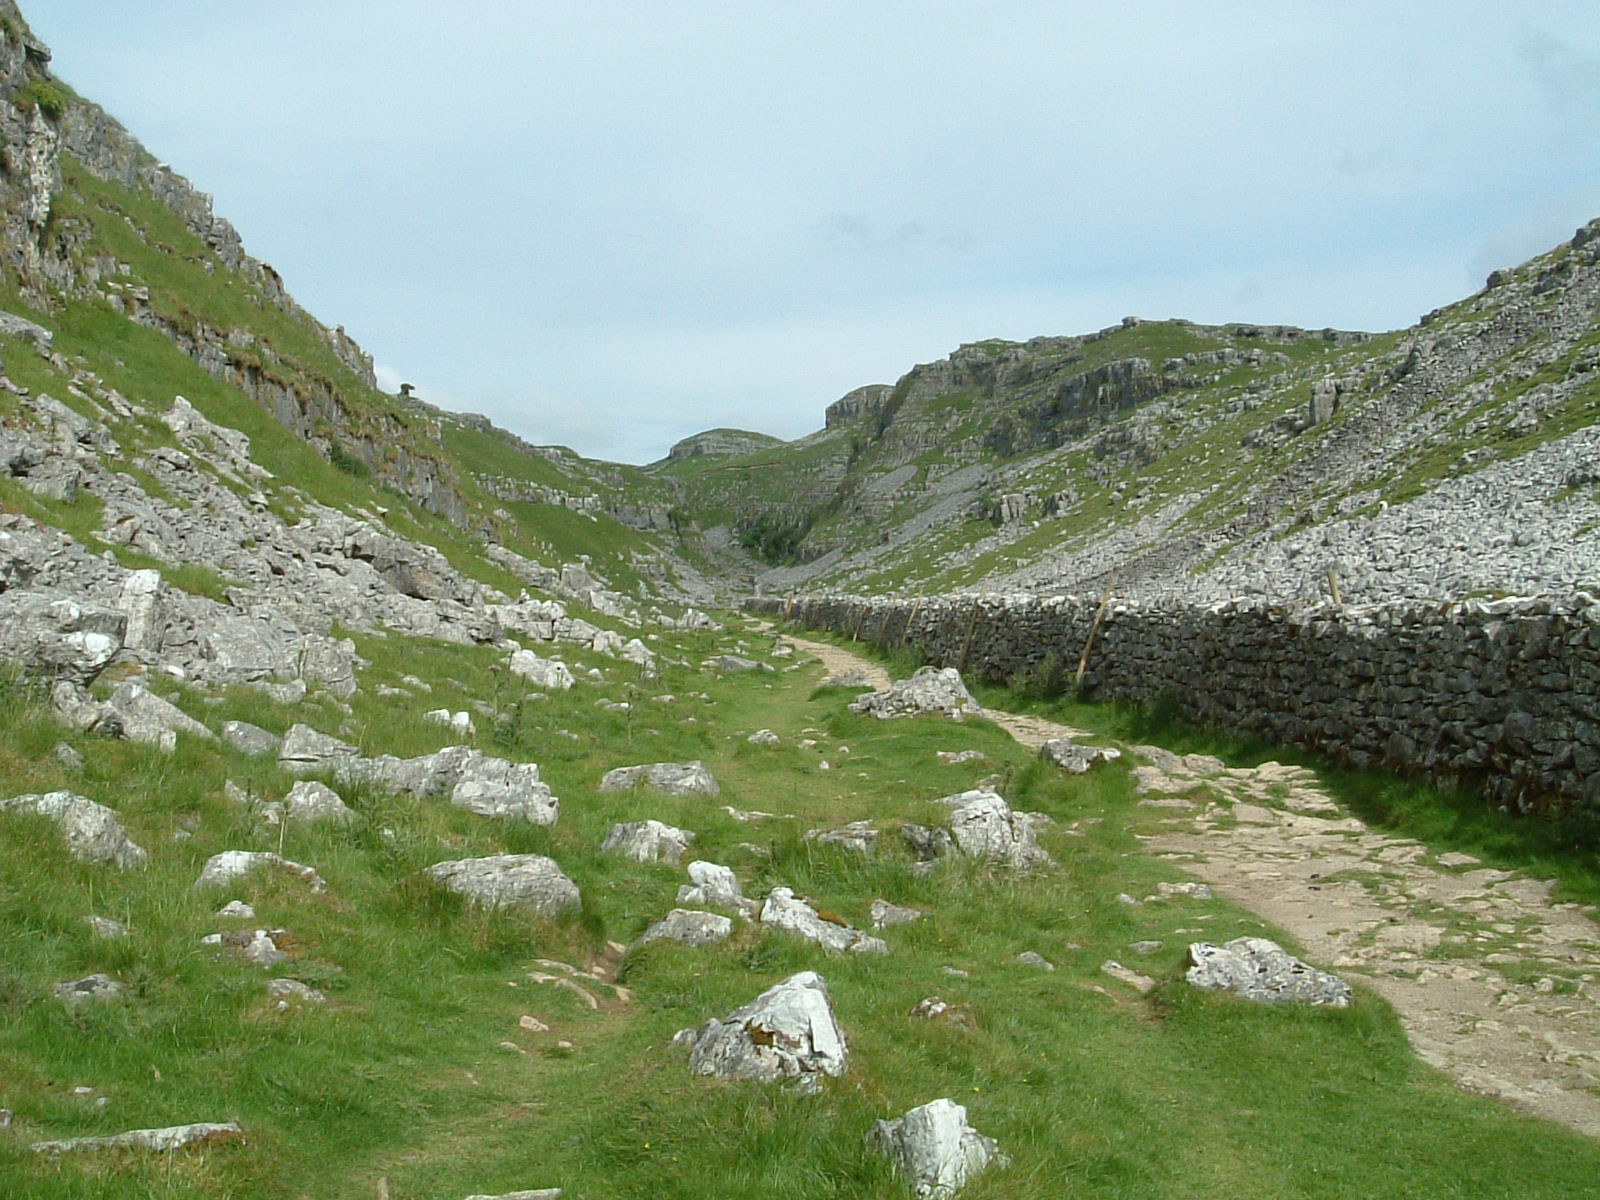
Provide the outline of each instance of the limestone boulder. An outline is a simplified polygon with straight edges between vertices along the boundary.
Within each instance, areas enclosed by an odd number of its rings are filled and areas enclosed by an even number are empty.
[[[698,1074],[768,1083],[780,1081],[843,1075],[847,1068],[847,1045],[834,1015],[825,980],[815,972],[805,971],[783,980],[722,1020],[711,1019],[692,1035],[690,1069]]]
[[[0,659],[19,664],[25,672],[85,685],[97,677],[124,644],[127,616],[121,609],[75,598],[62,592],[46,590],[13,590],[0,593]]]
[[[236,850],[223,852],[208,859],[193,887],[198,890],[221,887],[260,870],[277,870],[293,876],[308,885],[313,892],[324,892],[328,886],[314,868],[284,858],[274,852],[241,851]]]
[[[244,1133],[238,1124],[232,1121],[224,1123],[202,1123],[171,1127],[133,1130],[114,1135],[78,1138],[34,1143],[31,1148],[36,1153],[57,1155],[69,1152],[95,1150],[135,1150],[165,1153],[201,1145],[209,1145],[241,1139]]]
[[[507,907],[523,909],[545,918],[554,918],[578,907],[581,902],[579,890],[552,859],[536,854],[510,854],[441,862],[426,869],[424,874],[430,879],[474,904],[485,907]]]
[[[520,649],[510,655],[507,665],[511,673],[527,680],[534,686],[544,691],[565,691],[573,687],[575,681],[570,669],[565,663],[556,660],[542,658],[530,650]]]
[[[701,860],[690,862],[687,868],[692,884],[680,886],[677,896],[678,904],[705,905],[733,910],[747,918],[755,918],[760,906],[744,895],[738,877],[731,868]]]
[[[982,709],[968,691],[956,668],[937,668],[929,666],[918,669],[911,678],[893,682],[888,689],[863,695],[850,704],[851,711],[884,719],[907,717],[928,713],[941,713],[956,719],[980,713]]]
[[[240,752],[252,756],[276,755],[280,749],[283,739],[269,731],[251,723],[237,720],[230,720],[224,724],[222,734],[223,741]]]
[[[712,774],[700,760],[687,763],[656,763],[617,768],[606,773],[599,786],[600,792],[619,792],[646,786],[665,795],[700,795],[715,796],[720,794],[720,787]]]
[[[357,747],[298,722],[290,728],[284,736],[278,752],[278,763],[281,768],[293,775],[308,775],[322,773],[331,773],[337,776],[348,776],[360,756]]]
[[[677,864],[696,837],[695,833],[677,828],[652,819],[642,821],[613,824],[601,848],[603,853],[620,854],[639,862],[662,861]]]
[[[117,687],[106,703],[119,714],[122,720],[123,736],[129,740],[154,744],[170,744],[178,733],[214,741],[215,735],[201,723],[191,718],[175,705],[145,688],[142,684],[128,680]]]
[[[759,911],[761,923],[793,933],[832,950],[855,953],[888,953],[889,947],[883,940],[865,933],[836,918],[826,917],[805,900],[796,896],[790,888],[781,887],[772,889]]]
[[[471,751],[464,757],[450,792],[450,804],[480,815],[524,820],[537,825],[552,825],[559,819],[559,800],[540,778],[538,764],[512,762]]]
[[[906,1180],[917,1200],[947,1200],[978,1174],[991,1166],[1007,1165],[995,1141],[979,1133],[968,1124],[966,1108],[944,1097],[908,1111],[903,1117],[878,1121],[869,1135],[869,1144],[892,1161],[898,1173]]]
[[[1026,870],[1052,861],[1048,853],[1037,844],[1032,822],[1014,812],[1002,797],[991,791],[982,791],[973,799],[955,809],[950,816],[950,833],[957,849],[967,857],[987,860],[1013,869]]]
[[[1268,939],[1242,936],[1221,946],[1195,942],[1188,947],[1190,964],[1185,977],[1190,984],[1206,990],[1227,990],[1251,1000],[1263,1002],[1296,1002],[1336,1008],[1348,1007],[1352,994],[1350,985],[1338,977],[1313,968]]]
[[[311,824],[326,823],[345,824],[357,820],[357,815],[332,788],[319,782],[303,780],[295,783],[286,796],[282,806],[282,816],[293,824]]]
[[[675,908],[659,921],[652,924],[635,944],[642,945],[658,940],[670,940],[693,946],[705,946],[725,940],[732,934],[733,923],[730,918],[709,912]]]
[[[0,801],[0,811],[32,813],[55,821],[72,855],[82,861],[109,864],[127,869],[144,867],[148,860],[148,851],[131,841],[113,810],[68,790],[41,794],[27,794]]]
[[[1085,773],[1098,763],[1113,761],[1121,757],[1121,752],[1115,748],[1083,746],[1069,738],[1055,738],[1046,741],[1040,749],[1040,756],[1068,773],[1077,774]]]

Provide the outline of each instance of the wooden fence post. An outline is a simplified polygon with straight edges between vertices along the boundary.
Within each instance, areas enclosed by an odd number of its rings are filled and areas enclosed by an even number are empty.
[[[960,672],[965,672],[969,653],[981,610],[981,596],[974,599],[973,609],[957,668]]]
[[[1098,631],[1109,607],[1116,581],[1114,577],[1108,583],[1106,590],[1091,625],[1076,673],[1074,687],[1076,691],[1081,689],[1083,680],[1086,673],[1091,650]]]

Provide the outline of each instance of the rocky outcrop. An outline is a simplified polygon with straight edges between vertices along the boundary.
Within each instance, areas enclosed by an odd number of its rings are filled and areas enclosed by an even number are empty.
[[[65,790],[50,793],[22,795],[0,801],[0,812],[18,812],[34,814],[55,821],[72,855],[86,862],[105,863],[124,868],[141,868],[148,862],[148,851],[132,842],[112,810],[85,797]]]
[[[938,713],[958,719],[981,712],[981,708],[965,687],[959,671],[953,668],[929,667],[919,668],[910,679],[894,681],[887,689],[861,696],[850,704],[851,711],[885,719],[913,716],[928,713]]]
[[[544,918],[557,918],[580,905],[579,890],[552,859],[534,854],[512,854],[442,862],[427,868],[422,874],[444,888],[462,896],[470,903],[488,908],[505,907],[524,909]]]

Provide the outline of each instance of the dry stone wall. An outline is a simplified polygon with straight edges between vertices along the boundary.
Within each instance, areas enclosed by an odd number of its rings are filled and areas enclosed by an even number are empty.
[[[1498,802],[1520,810],[1553,808],[1572,816],[1600,811],[1600,600],[1582,592],[1570,597],[1291,608],[1250,599],[1200,607],[1170,602],[1109,604],[1090,650],[1085,685],[1099,698],[1170,704],[1190,720],[1249,731],[1319,752],[1356,767],[1380,766],[1448,781],[1481,783]],[[749,608],[889,648],[909,647],[927,661],[999,682],[1055,666],[1071,682],[1101,605],[1085,597],[971,596],[924,600],[831,596],[751,599]]]

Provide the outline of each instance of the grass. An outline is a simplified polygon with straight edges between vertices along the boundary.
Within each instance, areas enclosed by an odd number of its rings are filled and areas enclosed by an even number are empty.
[[[1216,939],[1270,929],[1221,900],[1124,908],[1116,893],[1146,894],[1178,873],[1138,852],[1130,776],[1120,766],[1074,780],[1045,770],[988,721],[878,721],[848,713],[849,689],[817,688],[817,672],[717,676],[670,663],[659,680],[583,651],[565,656],[579,674],[600,665],[608,679],[536,700],[496,669],[496,652],[390,636],[358,639],[367,666],[349,714],[322,696],[290,708],[236,688],[214,705],[180,688],[173,698],[214,727],[237,717],[280,731],[299,719],[349,736],[370,753],[421,754],[449,740],[419,712],[481,703],[476,743],[489,753],[535,759],[563,802],[552,828],[482,820],[438,802],[341,788],[361,818],[346,830],[287,829],[281,851],[329,879],[326,896],[265,876],[210,896],[189,887],[205,857],[226,848],[278,848],[279,831],[261,828],[222,795],[227,778],[274,798],[291,783],[274,765],[185,737],[175,754],[71,734],[88,767],[74,777],[50,753],[62,734],[28,686],[8,680],[0,766],[14,791],[70,786],[113,806],[153,860],[145,872],[120,873],[73,862],[45,821],[0,817],[0,927],[10,948],[0,980],[0,1105],[16,1112],[16,1131],[0,1140],[4,1194],[22,1197],[370,1197],[382,1178],[396,1199],[557,1185],[580,1197],[879,1197],[900,1189],[863,1141],[871,1123],[942,1095],[956,1099],[1013,1160],[969,1186],[968,1196],[1295,1196],[1579,1194],[1600,1162],[1594,1143],[1460,1092],[1414,1058],[1391,1011],[1367,993],[1347,1013],[1260,1008],[1194,992],[1179,982],[1189,927]],[[695,855],[736,867],[750,896],[783,883],[860,926],[874,897],[926,910],[924,920],[888,931],[888,958],[835,956],[754,925],[708,950],[658,943],[623,958],[619,978],[635,998],[594,1011],[526,974],[542,958],[582,965],[610,939],[629,942],[672,905],[682,869],[607,858],[598,848],[611,822],[651,816],[696,831]],[[800,969],[822,970],[850,1045],[851,1070],[815,1096],[691,1076],[669,1039]],[[1025,879],[960,862],[920,875],[893,831],[900,820],[937,821],[934,799],[998,772],[1013,803],[1057,821],[1042,837],[1058,866]],[[431,861],[494,852],[548,852],[582,887],[584,912],[555,924],[474,910],[415,882]],[[211,910],[235,893],[258,907],[260,925],[290,929],[296,956],[279,970],[327,991],[328,1004],[279,1011],[265,998],[260,970],[199,943],[226,923]],[[250,1131],[245,1144],[168,1157],[74,1156],[47,1163],[26,1151],[29,1140],[230,1117]],[[598,776],[616,764],[703,758],[723,785],[719,800],[598,793]],[[53,982],[101,969],[131,984],[123,1002],[73,1013],[48,997]],[[802,832],[868,817],[884,832],[876,855],[816,846]],[[732,634],[672,634],[656,643],[664,658],[690,663],[737,645]],[[1160,982],[1146,1000],[1099,973],[1104,959],[1128,960]],[[928,995],[971,1009],[971,1027],[934,1024],[908,1015]],[[80,920],[91,912],[127,922],[127,941],[99,942]],[[408,674],[432,683],[411,701],[376,694]],[[946,767],[933,751],[971,748],[989,761]],[[745,736],[763,726],[780,732],[781,746],[753,747]],[[720,804],[789,816],[745,824]],[[1044,954],[1054,973],[1013,963],[1022,949]],[[1163,943],[1145,960],[1128,950],[1139,939]],[[547,1034],[518,1028],[525,1013],[551,1026]],[[624,713],[596,708],[598,698],[629,701]]]

